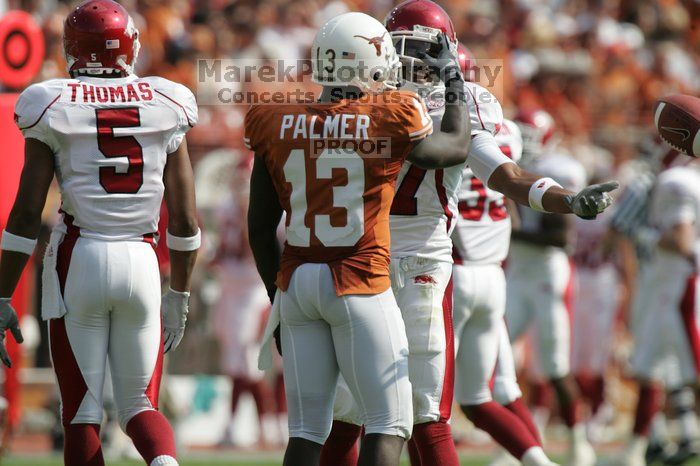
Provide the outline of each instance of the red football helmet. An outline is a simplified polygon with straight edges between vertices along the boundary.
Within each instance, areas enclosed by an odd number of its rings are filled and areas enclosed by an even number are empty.
[[[460,43],[458,46],[457,55],[460,68],[462,72],[463,76],[466,81],[473,82],[475,77],[474,69],[476,66],[476,61],[474,56],[471,52],[467,47]]]
[[[67,17],[64,24],[64,51],[68,66],[69,75],[81,74],[98,75],[115,73],[124,76],[132,73],[140,46],[138,38],[138,32],[131,17],[121,5],[111,0],[88,0],[76,7]]]
[[[429,55],[436,56],[439,49],[438,35],[441,31],[446,35],[450,47],[455,54],[457,53],[457,37],[455,29],[449,16],[442,7],[430,0],[406,0],[394,8],[386,17],[384,22],[385,26],[391,35],[397,52],[404,68],[404,78],[414,83],[429,84],[436,84],[436,82],[423,82],[426,78],[421,72],[422,62],[417,57],[419,53],[425,53]]]
[[[555,125],[554,120],[550,114],[542,109],[526,109],[520,111],[513,120],[514,120],[521,130],[523,142],[523,157],[528,158],[537,157],[541,155],[548,142],[550,142],[555,131]]]

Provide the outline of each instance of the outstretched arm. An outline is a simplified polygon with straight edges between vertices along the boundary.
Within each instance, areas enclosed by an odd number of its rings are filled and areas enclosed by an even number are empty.
[[[583,218],[592,218],[612,204],[612,200],[608,193],[618,188],[619,184],[614,181],[594,185],[587,187],[578,193],[573,192],[563,188],[552,181],[525,170],[512,163],[501,164],[493,173],[488,180],[488,186],[521,204],[527,205],[547,212],[564,214],[573,213]]]
[[[279,202],[276,190],[263,159],[256,154],[251,177],[249,209],[248,214],[248,237],[258,271],[265,285],[270,301],[273,300],[276,290],[275,280],[279,268],[281,251],[277,235],[277,228],[281,218],[283,210]]]

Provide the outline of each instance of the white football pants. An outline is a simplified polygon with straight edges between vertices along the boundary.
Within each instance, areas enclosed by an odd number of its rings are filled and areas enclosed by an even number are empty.
[[[103,387],[107,362],[109,357],[115,402],[122,429],[131,418],[142,411],[157,409],[162,364],[161,287],[158,264],[153,247],[145,242],[110,242],[73,236],[69,233],[58,248],[57,269],[67,312],[63,318],[49,320],[51,355],[61,394],[62,406],[62,419],[64,424],[101,424],[103,416]]]
[[[336,386],[341,373],[357,405],[367,434],[384,434],[409,438],[412,428],[411,387],[408,376],[408,347],[404,324],[391,289],[377,295],[353,295],[337,296],[330,268],[326,264],[306,263],[297,268],[293,274],[287,291],[280,293],[281,334],[285,385],[288,407],[290,437],[299,437],[321,444],[325,442],[331,430]]]

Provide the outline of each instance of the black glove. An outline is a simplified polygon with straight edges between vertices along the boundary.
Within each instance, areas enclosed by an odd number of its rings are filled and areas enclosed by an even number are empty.
[[[574,195],[567,196],[566,200],[574,214],[584,219],[594,219],[600,213],[612,204],[612,199],[608,193],[619,187],[619,183],[615,181],[609,181],[609,182],[588,186],[578,193]]]
[[[20,344],[23,343],[23,337],[19,325],[19,321],[16,313],[10,303],[10,298],[0,298],[0,360],[8,367],[12,367],[12,364],[5,347],[5,338],[6,330],[10,330],[16,342]]]
[[[433,57],[424,52],[419,52],[417,57],[421,60],[435,72],[438,74],[446,86],[456,79],[460,82],[464,82],[456,54],[450,48],[449,42],[445,34],[441,32],[438,35],[438,43],[440,48],[437,57]]]

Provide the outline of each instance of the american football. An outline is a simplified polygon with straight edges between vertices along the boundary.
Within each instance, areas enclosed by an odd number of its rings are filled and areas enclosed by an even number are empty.
[[[700,466],[700,283],[695,265],[700,241],[700,0],[0,0],[0,466]]]
[[[654,108],[654,122],[661,138],[678,151],[691,156],[700,157],[700,98],[688,95],[678,94],[673,94],[664,97],[657,101]]]

